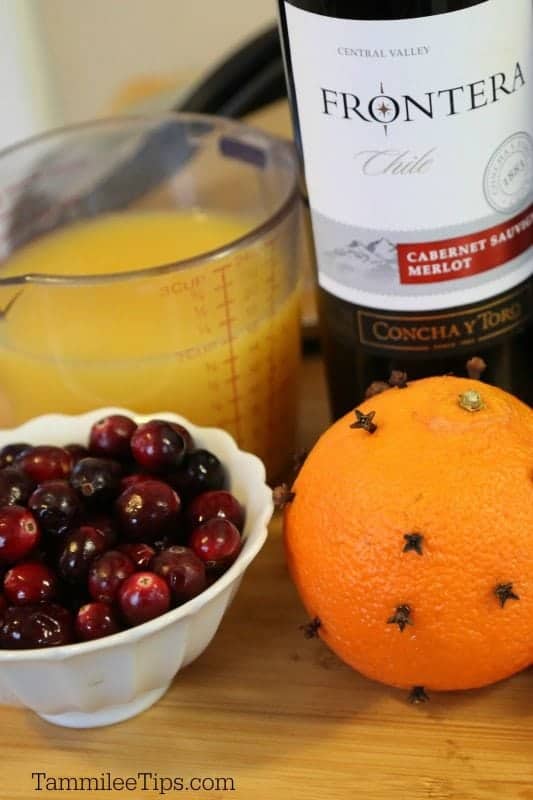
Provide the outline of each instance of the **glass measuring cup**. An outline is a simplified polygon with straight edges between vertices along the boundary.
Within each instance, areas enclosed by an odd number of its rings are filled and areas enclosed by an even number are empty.
[[[0,153],[0,425],[11,425],[45,412],[77,413],[102,405],[128,406],[138,412],[177,411],[198,424],[220,426],[232,433],[241,446],[262,456],[272,476],[281,470],[291,452],[296,419],[299,354],[298,198],[295,161],[290,146],[239,123],[195,115],[166,115],[158,117],[117,119],[68,128],[32,140]],[[145,221],[162,212],[191,213],[239,221],[232,240],[220,242],[217,248],[162,263],[148,251],[132,270],[120,271],[116,239],[101,273],[80,272],[75,257],[59,270],[59,250],[42,250],[44,244],[84,223],[95,224],[112,216],[119,226],[133,213],[143,213]],[[94,245],[90,236],[84,240],[84,256]]]

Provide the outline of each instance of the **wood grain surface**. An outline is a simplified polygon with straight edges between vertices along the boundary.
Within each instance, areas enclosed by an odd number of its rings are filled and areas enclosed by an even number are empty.
[[[368,681],[344,666],[319,640],[305,641],[299,628],[306,618],[285,569],[279,518],[271,526],[269,541],[246,575],[236,599],[213,642],[202,657],[179,675],[165,697],[141,716],[112,727],[83,731],[62,729],[43,722],[29,711],[0,708],[0,800],[40,798],[172,798],[187,796],[247,800],[533,800],[533,673],[529,671],[483,691],[434,695],[426,706],[408,706],[404,693]],[[113,792],[35,791],[34,771],[46,772],[50,776],[97,776],[108,771],[115,777],[135,776],[139,771],[174,777],[228,778],[234,782],[234,791],[117,791]],[[328,421],[320,360],[307,358],[303,376],[302,442],[311,443]]]

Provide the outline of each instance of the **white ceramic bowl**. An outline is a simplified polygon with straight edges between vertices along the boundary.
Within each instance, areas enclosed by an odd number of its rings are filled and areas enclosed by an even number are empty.
[[[245,571],[266,541],[268,523],[273,513],[272,494],[265,482],[265,467],[257,457],[239,450],[230,435],[219,429],[198,427],[177,415],[165,411],[143,416],[125,409],[103,408],[79,416],[47,415],[35,418],[14,429],[0,431],[0,448],[9,442],[26,441],[32,444],[65,444],[73,442],[86,443],[91,424],[109,413],[123,413],[142,423],[150,418],[168,419],[183,424],[189,429],[197,444],[214,452],[228,469],[230,489],[246,508],[246,518],[243,548],[237,560],[222,577],[201,594],[182,606],[139,626],[99,640],[44,649],[9,651],[0,649],[0,704],[26,706],[50,722],[68,727],[92,727],[112,724],[134,716],[153,704],[165,693],[177,672],[198,657],[211,641],[238,588]]]

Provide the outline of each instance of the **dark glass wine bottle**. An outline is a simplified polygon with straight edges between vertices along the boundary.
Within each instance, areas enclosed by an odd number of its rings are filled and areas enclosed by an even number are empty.
[[[372,381],[386,379],[392,369],[404,370],[412,379],[439,373],[465,374],[466,359],[477,354],[489,365],[483,377],[533,404],[533,110],[531,99],[533,76],[533,14],[531,0],[356,0],[279,0],[280,24],[296,140],[300,151],[312,219],[318,275],[321,330],[333,413],[336,417],[355,407]]]

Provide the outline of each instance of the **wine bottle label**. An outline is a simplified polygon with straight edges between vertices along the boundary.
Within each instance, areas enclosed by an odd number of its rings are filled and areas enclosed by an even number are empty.
[[[432,352],[444,356],[452,351],[459,352],[465,349],[475,351],[504,340],[514,331],[524,327],[530,318],[533,305],[533,285],[530,280],[502,295],[482,302],[443,311],[434,311],[424,314],[413,312],[399,313],[358,308],[355,315],[358,339],[365,350],[391,356],[402,354],[413,358],[417,356],[426,357]]]
[[[530,0],[489,0],[466,10],[407,20],[383,21],[342,20],[302,10],[285,1],[286,17],[306,180],[309,193],[320,285],[334,295],[362,307],[393,311],[429,311],[471,305],[512,290],[533,274],[533,107],[531,100],[533,69],[533,8]],[[361,332],[364,338],[371,327],[364,323]]]

